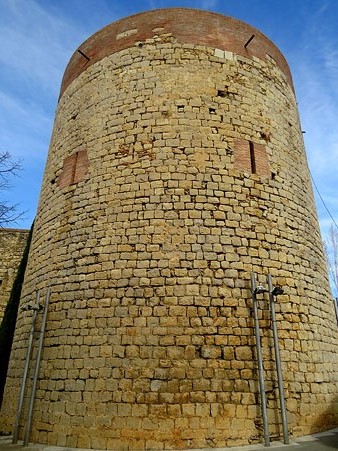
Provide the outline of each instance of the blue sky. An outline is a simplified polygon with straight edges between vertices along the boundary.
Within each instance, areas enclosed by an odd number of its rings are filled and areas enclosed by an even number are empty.
[[[242,20],[257,28],[269,37],[279,48],[287,59],[293,75],[304,137],[311,172],[323,198],[333,217],[338,222],[338,200],[336,194],[338,183],[337,171],[338,165],[338,31],[338,0],[183,0],[179,1],[161,0],[141,0],[137,1],[107,0],[0,0],[0,150],[10,152],[13,156],[21,159],[23,168],[19,176],[12,181],[11,191],[0,192],[0,199],[19,204],[19,209],[27,211],[24,219],[13,226],[21,228],[30,227],[36,211],[39,194],[62,76],[69,59],[78,46],[93,33],[109,23],[126,16],[151,9],[169,7],[186,7],[210,10]],[[322,203],[316,195],[319,218],[323,235],[325,235],[332,221]]]

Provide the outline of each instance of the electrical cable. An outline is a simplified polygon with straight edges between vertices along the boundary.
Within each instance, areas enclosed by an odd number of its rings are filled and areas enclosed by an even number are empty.
[[[323,197],[322,197],[316,184],[312,175],[311,171],[310,170],[310,174],[312,181],[312,182],[315,188],[317,193],[330,217],[332,220],[338,231],[338,226],[336,222],[328,208],[325,202],[324,201]]]

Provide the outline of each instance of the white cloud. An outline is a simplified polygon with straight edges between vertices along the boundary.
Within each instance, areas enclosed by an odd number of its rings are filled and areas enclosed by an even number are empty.
[[[37,104],[31,104],[25,103],[22,99],[16,98],[0,91],[0,150],[5,150],[10,152],[15,157],[26,159],[28,156],[44,160],[46,148],[46,133],[50,133],[52,123],[51,118],[44,113],[41,109],[39,109]]]
[[[216,6],[218,2],[218,0],[202,0],[197,2],[198,8],[209,10],[210,9],[214,9]]]
[[[61,80],[61,75],[67,61],[74,50],[74,44],[75,36],[79,34],[66,22],[51,15],[34,0],[1,0],[3,13],[0,17],[0,34],[2,46],[0,54],[0,64],[8,70],[15,71],[16,75],[27,81],[39,83],[41,88],[48,90],[57,95]]]

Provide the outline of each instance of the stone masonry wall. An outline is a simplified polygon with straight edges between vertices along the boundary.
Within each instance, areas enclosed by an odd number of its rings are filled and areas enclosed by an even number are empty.
[[[277,316],[290,432],[295,435],[326,429],[336,424],[338,337],[308,169],[291,80],[270,55],[246,57],[211,45],[179,42],[173,33],[153,32],[153,36],[105,56],[89,66],[70,82],[60,99],[48,157],[22,297],[22,305],[34,300],[36,289],[52,289],[38,389],[33,418],[31,441],[62,446],[125,450],[218,447],[259,441],[262,433],[250,284],[251,271],[257,272],[259,284],[266,285],[266,274],[271,273],[275,284],[283,286],[285,294],[278,297]],[[1,430],[11,432],[31,317],[20,313],[1,418]],[[281,434],[267,299],[260,297],[260,315],[271,437]],[[228,19],[218,15],[219,28],[227,28]],[[184,10],[177,10],[181,21]]]
[[[17,270],[21,260],[29,232],[28,230],[10,229],[3,228],[5,229],[0,229],[0,251],[1,255],[0,276],[0,324],[3,317],[4,311],[6,307]]]

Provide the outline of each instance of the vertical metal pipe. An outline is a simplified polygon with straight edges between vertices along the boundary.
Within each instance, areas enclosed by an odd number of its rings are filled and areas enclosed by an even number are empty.
[[[338,298],[335,298],[333,299],[335,310],[337,322],[338,325]]]
[[[47,316],[49,302],[50,292],[50,287],[47,290],[41,326],[39,339],[36,359],[31,392],[28,411],[27,415],[27,419],[24,437],[24,441],[23,445],[26,446],[28,445],[31,427],[31,423],[36,391],[41,359],[42,348]]]
[[[27,379],[32,352],[32,348],[34,336],[35,328],[36,321],[39,309],[40,309],[39,305],[40,291],[37,291],[36,296],[36,303],[33,307],[33,313],[32,320],[28,342],[27,350],[26,352],[24,370],[21,385],[18,404],[16,417],[13,430],[12,444],[16,444],[18,440],[18,432],[22,413],[24,397]]]
[[[251,282],[252,294],[253,306],[254,320],[256,343],[257,356],[258,364],[259,386],[260,389],[261,407],[263,423],[264,445],[266,446],[270,446],[269,429],[267,411],[266,395],[265,390],[264,372],[262,356],[260,337],[260,333],[258,317],[258,312],[256,292],[256,279],[255,274],[253,271],[251,274]]]
[[[271,318],[272,324],[273,335],[275,355],[278,384],[280,403],[280,407],[282,420],[283,432],[283,436],[284,444],[289,444],[288,427],[288,422],[286,413],[286,409],[284,393],[283,379],[282,374],[280,353],[278,339],[278,334],[276,321],[275,304],[275,297],[273,293],[273,288],[271,275],[268,273],[268,284],[270,303]]]

